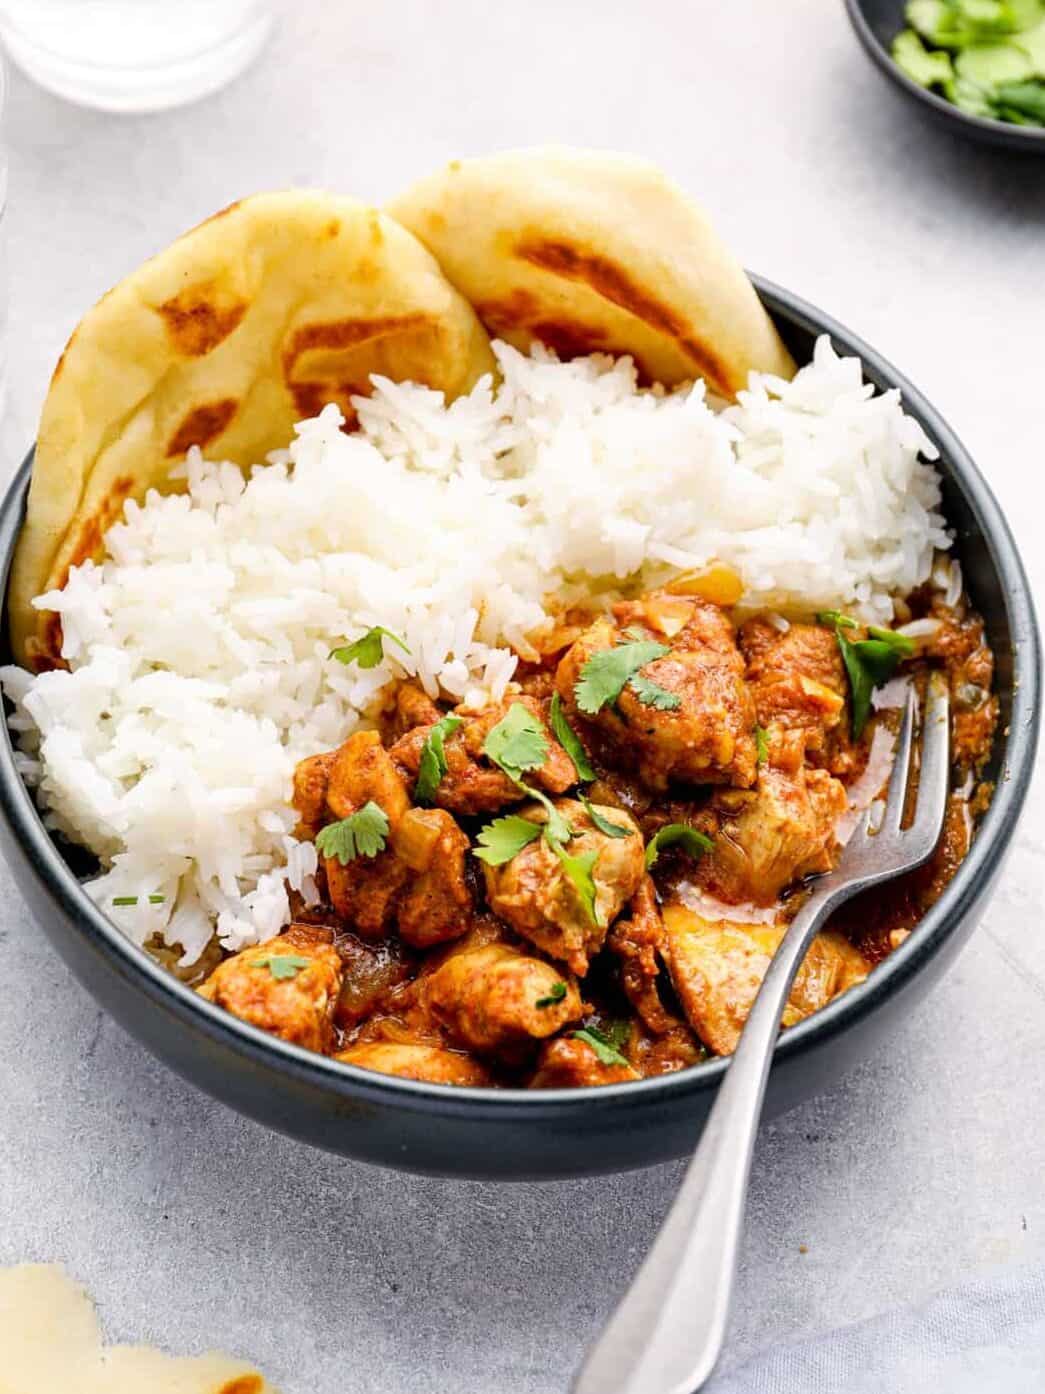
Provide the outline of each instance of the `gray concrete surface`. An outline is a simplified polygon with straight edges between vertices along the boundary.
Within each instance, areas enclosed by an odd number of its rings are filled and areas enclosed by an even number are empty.
[[[801,293],[865,335],[916,380],[968,441],[1007,508],[1040,591],[1045,572],[1041,476],[1045,167],[961,144],[915,120],[867,63],[830,0],[732,0],[729,5],[532,0],[526,6],[299,0],[258,68],[215,100],[157,118],[121,119],[74,110],[13,77],[9,105],[12,411],[6,438],[28,435],[56,355],[81,312],[101,291],[179,231],[242,193],[294,182],[317,182],[377,200],[451,156],[549,140],[631,149],[660,161],[704,202],[747,264]],[[590,1182],[512,1188],[417,1179],[351,1164],[296,1145],[226,1111],[168,1073],[103,1015],[46,948],[0,867],[0,1261],[60,1259],[92,1288],[113,1337],[158,1339],[180,1350],[215,1342],[256,1358],[289,1393],[394,1394],[554,1394],[650,1240],[679,1176],[675,1167]],[[938,992],[841,1087],[762,1131],[728,1363],[782,1339],[854,1321],[996,1264],[1045,1257],[1045,959],[1041,934],[1045,805],[1040,782],[1002,885],[974,942]]]

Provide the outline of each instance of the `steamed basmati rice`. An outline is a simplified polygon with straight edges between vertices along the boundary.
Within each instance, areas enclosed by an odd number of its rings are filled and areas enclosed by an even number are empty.
[[[295,443],[249,474],[192,452],[183,469],[188,493],[132,503],[106,538],[107,559],[74,569],[65,588],[37,602],[61,613],[68,671],[0,673],[15,710],[21,765],[52,827],[97,852],[104,869],[89,891],[138,943],[157,931],[192,963],[215,931],[231,950],[273,936],[289,921],[288,887],[313,900],[316,849],[294,839],[295,814],[288,803],[296,760],[339,743],[371,710],[391,677],[413,673],[430,694],[477,702],[502,696],[517,664],[513,648],[546,619],[545,597],[584,597],[591,588],[656,583],[673,570],[725,561],[743,578],[746,606],[792,612],[838,607],[887,623],[894,598],[925,581],[947,540],[929,442],[893,392],[875,396],[856,359],[839,359],[824,338],[794,382],[755,376],[735,407],[713,411],[701,383],[674,393],[638,390],[632,361],[595,356],[563,364],[540,348],[528,356],[495,344],[503,381],[486,380],[450,406],[429,389],[375,378],[374,396],[356,401],[361,429],[349,437],[334,406],[298,426]],[[378,624],[405,638],[410,655],[395,647],[369,672],[329,659],[330,648]],[[139,903],[113,909],[114,896]]]

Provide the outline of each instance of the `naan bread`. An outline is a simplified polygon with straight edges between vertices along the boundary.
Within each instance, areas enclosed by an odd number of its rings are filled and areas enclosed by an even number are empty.
[[[633,157],[550,147],[453,162],[440,173],[420,181],[391,203],[388,211],[432,250],[452,284],[470,301],[490,332],[525,350],[535,339],[570,357],[597,351],[632,354],[645,380],[672,386],[701,375],[718,395],[732,399],[753,369],[790,377],[796,368],[743,270],[715,234],[702,212],[658,169]]]
[[[488,339],[470,306],[449,284],[433,258],[399,223],[353,199],[315,191],[292,191],[248,197],[189,232],[110,291],[82,320],[58,363],[42,413],[27,512],[8,588],[11,638],[17,660],[40,670],[60,660],[61,633],[58,615],[32,610],[32,597],[64,585],[71,567],[99,554],[104,532],[118,519],[128,498],[141,499],[150,487],[170,492],[169,470],[193,444],[246,467],[290,441],[293,424],[334,400],[352,423],[351,395],[370,391],[370,373],[422,382],[456,397],[494,366]]]
[[[87,1294],[57,1266],[39,1264],[0,1269],[0,1394],[278,1394],[253,1365],[216,1353],[178,1359],[148,1347],[104,1346],[96,1314]]]

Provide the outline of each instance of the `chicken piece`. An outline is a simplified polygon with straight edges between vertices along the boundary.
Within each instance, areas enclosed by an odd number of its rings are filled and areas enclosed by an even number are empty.
[[[665,1009],[657,987],[665,938],[664,926],[657,904],[655,888],[650,877],[645,875],[631,903],[629,917],[618,921],[608,935],[607,945],[620,961],[621,985],[631,1004],[648,1029],[655,1035],[663,1035],[679,1024],[677,1018]]]
[[[635,768],[646,785],[655,792],[664,792],[672,781],[749,787],[756,773],[755,706],[744,680],[744,667],[730,619],[718,608],[705,602],[655,593],[641,601],[616,606],[619,626],[604,617],[596,621],[562,658],[557,673],[557,688],[572,720],[601,737],[600,752],[606,762]],[[641,621],[648,637],[669,646],[669,653],[642,666],[639,676],[677,699],[675,709],[663,710],[641,699],[629,681],[615,701],[606,703],[596,715],[586,718],[578,709],[575,690],[585,666],[594,655],[633,640],[622,631]]]
[[[392,838],[410,806],[404,782],[375,731],[360,731],[353,734],[334,754],[330,769],[327,797],[328,809],[335,819],[345,819],[373,800],[386,814]],[[329,897],[334,909],[362,935],[372,938],[383,934],[390,923],[394,904],[409,877],[409,870],[389,847],[372,857],[360,856],[344,864],[336,857],[322,856]]]
[[[492,911],[551,957],[565,962],[578,977],[586,974],[590,958],[601,948],[609,926],[638,888],[644,874],[644,846],[637,826],[628,814],[617,808],[593,806],[605,819],[627,830],[627,836],[613,837],[597,831],[581,802],[557,799],[555,806],[577,834],[565,846],[571,860],[596,854],[590,873],[595,887],[594,919],[558,855],[542,836],[526,846],[511,861],[499,866],[484,865],[488,901]],[[540,804],[529,804],[519,811],[522,817],[543,826],[549,815]]]
[[[381,937],[393,926],[395,906],[410,877],[409,869],[398,859],[390,847],[373,857],[359,857],[344,864],[337,857],[322,857],[329,900],[338,916],[365,938],[373,939]]]
[[[348,932],[337,935],[336,945],[343,967],[343,977],[334,1015],[335,1024],[342,1029],[351,1029],[366,1019],[378,1006],[388,992],[409,980],[416,966],[413,957],[396,938],[370,944]]]
[[[383,809],[393,831],[410,806],[407,789],[400,773],[382,745],[378,731],[356,731],[333,753],[326,796],[327,807],[331,816],[339,820],[350,816],[372,800]]]
[[[403,941],[419,949],[459,937],[467,932],[472,922],[473,902],[466,878],[466,864],[470,843],[451,815],[440,809],[412,809],[401,821],[393,835],[392,844],[397,857],[411,869],[413,876],[395,910],[396,923]]]
[[[726,921],[712,922],[681,906],[670,905],[663,912],[667,935],[667,959],[672,981],[691,1025],[706,1045],[718,1055],[732,1054],[772,956],[785,933],[785,927],[746,925]],[[832,931],[816,936],[797,975],[781,1022],[785,1027],[797,1023],[867,976],[870,964],[846,938]]]
[[[712,837],[714,847],[695,864],[693,879],[704,888],[729,903],[753,902],[763,906],[773,904],[784,889],[808,875],[830,871],[838,856],[836,823],[847,807],[845,788],[824,770],[802,768],[794,773],[765,764],[760,770],[757,788],[750,791],[719,791],[700,821]]]
[[[825,747],[828,733],[838,726],[844,712],[847,692],[847,680],[835,633],[826,627],[794,623],[783,633],[760,617],[748,621],[740,631],[740,645],[747,662],[747,681],[754,696],[759,725],[771,732],[770,761],[791,769],[800,764],[805,750],[821,752]],[[783,741],[783,732],[799,736],[797,740]]]
[[[326,800],[331,768],[336,751],[329,751],[305,758],[296,765],[293,777],[292,805],[300,816],[295,835],[304,840],[312,840],[326,820]]]
[[[222,962],[198,990],[199,994],[245,1021],[287,1041],[318,1052],[328,1051],[333,1038],[333,1017],[343,976],[342,960],[330,942],[329,932],[317,927],[292,925],[286,932],[263,944],[250,946]]]
[[[573,762],[549,731],[541,702],[531,696],[521,695],[508,698],[477,713],[458,709],[463,724],[443,741],[447,769],[434,795],[434,802],[440,807],[460,816],[471,816],[496,811],[525,797],[517,784],[483,754],[483,745],[490,732],[507,714],[513,705],[522,704],[539,722],[548,745],[548,753],[543,765],[527,774],[527,779],[550,794],[564,793],[577,779]],[[431,727],[421,725],[401,738],[390,748],[390,755],[414,782],[418,774],[423,748]]]
[[[414,1081],[462,1086],[489,1086],[492,1082],[486,1069],[465,1054],[431,1045],[383,1042],[366,1042],[351,1046],[337,1053],[334,1058],[348,1064]]]
[[[564,978],[560,970],[505,943],[488,943],[456,949],[424,982],[424,997],[433,1016],[460,1044],[479,1053],[504,1050],[547,1037],[582,1016],[583,1007],[574,981]]]
[[[603,1064],[587,1042],[571,1037],[562,1037],[549,1042],[542,1050],[538,1068],[529,1087],[535,1089],[590,1087],[638,1080],[641,1075],[629,1064]]]
[[[394,708],[391,715],[390,732],[396,737],[402,736],[418,726],[430,726],[439,720],[443,714],[437,705],[433,702],[419,685],[411,682],[402,682],[396,690]]]

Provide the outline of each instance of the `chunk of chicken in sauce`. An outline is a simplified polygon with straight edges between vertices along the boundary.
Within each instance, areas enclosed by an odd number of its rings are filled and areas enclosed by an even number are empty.
[[[460,717],[462,724],[443,740],[446,770],[435,791],[433,800],[437,806],[460,816],[473,816],[497,811],[526,797],[525,792],[483,753],[483,745],[491,731],[506,716],[513,705],[520,704],[538,721],[549,750],[543,763],[528,774],[527,779],[549,794],[562,794],[576,782],[574,764],[548,728],[543,704],[536,697],[521,695],[470,713],[464,708],[457,708],[453,714]],[[416,782],[425,743],[432,727],[424,724],[408,732],[391,746],[390,755],[412,782]]]
[[[846,707],[847,680],[836,638],[829,628],[793,622],[783,629],[761,617],[747,621],[740,630],[740,646],[746,660],[746,679],[755,702],[758,724],[767,733],[770,762],[792,770],[800,767],[807,752],[820,754],[826,750],[831,733],[838,730]]]
[[[424,982],[423,996],[432,1015],[457,1043],[478,1053],[506,1051],[544,1039],[582,1016],[582,1002],[575,982],[559,968],[503,942],[480,942],[454,949]]]
[[[333,936],[319,927],[293,925],[281,935],[262,944],[250,946],[224,960],[197,990],[200,996],[220,1006],[242,1020],[294,1044],[319,1052],[329,1051],[334,1037],[333,1022],[343,975],[341,958],[331,942]]]
[[[689,1021],[701,1040],[718,1055],[732,1054],[770,962],[786,931],[781,927],[708,920],[680,905],[665,906],[666,954],[671,979]],[[793,1026],[866,977],[871,965],[843,935],[829,931],[816,936],[797,974],[781,1024]]]
[[[621,986],[633,1008],[648,1029],[656,1035],[665,1035],[679,1025],[678,1019],[665,1007],[658,989],[662,957],[666,942],[666,930],[657,904],[656,891],[651,876],[645,875],[631,903],[628,916],[619,919],[610,932],[607,943],[619,962]]]
[[[571,719],[591,728],[608,763],[631,764],[651,791],[664,792],[671,782],[751,786],[756,771],[755,706],[744,680],[744,666],[731,620],[716,605],[657,592],[640,600],[615,606],[615,621],[600,617],[569,649],[558,666],[557,689]],[[665,709],[642,699],[629,680],[615,701],[605,703],[596,714],[585,717],[578,704],[576,689],[586,665],[595,655],[636,640],[647,639],[666,645],[668,653],[645,664],[636,676],[666,692]]]
[[[461,1086],[489,1086],[492,1082],[489,1072],[478,1062],[468,1056],[449,1049],[425,1044],[375,1041],[358,1043],[335,1053],[335,1059],[366,1069],[414,1081]]]
[[[532,841],[503,866],[484,865],[487,897],[492,912],[550,956],[565,963],[579,976],[586,974],[591,957],[601,948],[608,928],[638,888],[644,873],[644,851],[641,835],[635,821],[620,809],[592,805],[597,813],[620,830],[616,836],[599,831],[580,801],[556,800],[556,811],[567,820],[575,835],[569,842],[567,856],[575,861],[592,859],[589,871],[595,888],[594,905],[589,907],[561,858],[543,836]],[[534,803],[519,810],[522,817],[543,827],[549,816],[543,806]]]
[[[698,822],[712,838],[712,848],[695,866],[694,881],[728,904],[751,903],[762,906],[772,905],[784,890],[808,876],[831,870],[841,853],[836,828],[848,805],[844,785],[825,771],[807,767],[791,772],[764,764],[754,790],[718,790]]]
[[[471,925],[473,905],[465,870],[470,841],[447,812],[412,808],[403,778],[375,730],[354,733],[329,759],[324,803],[328,814],[337,819],[348,818],[371,802],[378,804],[389,822],[388,846],[374,856],[359,856],[344,862],[336,855],[321,858],[327,889],[333,909],[361,935],[375,939],[394,925],[405,943],[421,949],[463,935]],[[309,771],[307,780],[313,802],[318,774]],[[307,805],[297,805],[303,819]]]
[[[572,1037],[554,1039],[543,1048],[537,1070],[530,1087],[536,1089],[591,1087],[638,1080],[641,1075],[627,1062],[605,1063],[599,1059],[594,1049],[586,1041]]]

